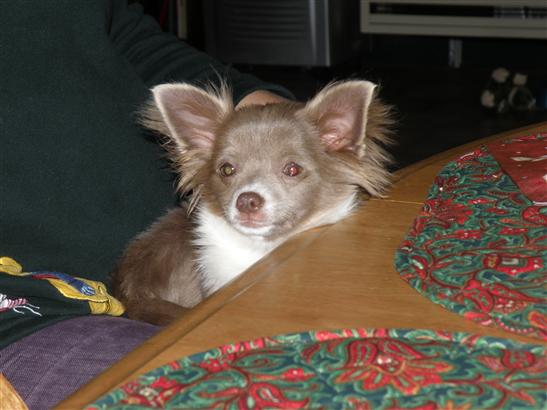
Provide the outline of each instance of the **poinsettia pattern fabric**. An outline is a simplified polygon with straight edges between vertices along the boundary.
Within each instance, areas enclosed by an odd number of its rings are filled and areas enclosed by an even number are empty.
[[[337,409],[414,409],[543,408],[546,404],[545,397],[547,365],[544,347],[460,333],[447,333],[424,330],[370,329],[346,329],[335,331],[318,331],[264,338],[225,346],[179,360],[157,369],[111,392],[86,409],[93,410],[140,408],[245,409],[279,408],[286,409],[314,408]]]
[[[538,206],[523,194],[490,153],[487,147],[482,147],[449,163],[436,178],[422,209],[396,254],[395,265],[402,278],[422,294],[445,307],[468,318],[485,325],[497,326],[507,331],[540,338],[547,340],[547,304],[545,289],[547,274],[547,206]],[[545,141],[545,134],[534,136],[525,136],[520,139]]]
[[[537,135],[528,135],[506,141],[502,141],[488,145],[488,150],[500,165],[504,172],[510,176],[513,181],[526,196],[536,204],[541,205],[547,205],[547,133],[542,133]]]

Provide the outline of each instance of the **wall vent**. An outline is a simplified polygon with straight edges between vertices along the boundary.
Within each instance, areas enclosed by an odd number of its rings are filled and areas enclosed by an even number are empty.
[[[357,0],[204,0],[204,12],[206,32],[206,51],[226,63],[319,66],[329,66],[347,57],[356,46],[359,30],[359,4]]]

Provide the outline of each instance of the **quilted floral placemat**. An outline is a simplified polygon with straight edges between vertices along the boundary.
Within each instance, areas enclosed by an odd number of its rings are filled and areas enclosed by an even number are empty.
[[[447,333],[424,330],[347,329],[336,331],[291,334],[224,346],[172,362],[116,389],[85,409],[91,410],[151,408],[184,409],[298,409],[302,408],[325,409],[447,409],[520,408],[541,409],[547,405],[545,394],[547,387],[547,360],[543,346],[522,344],[515,342],[460,333]]]
[[[547,268],[547,207],[541,200],[547,191],[547,133],[536,135],[529,135],[489,147],[485,146],[448,163],[436,178],[421,211],[395,257],[395,265],[402,278],[423,295],[446,308],[485,325],[496,326],[508,331],[547,340],[547,305],[546,290]],[[499,154],[498,162],[490,150]],[[499,163],[507,164],[505,169]]]

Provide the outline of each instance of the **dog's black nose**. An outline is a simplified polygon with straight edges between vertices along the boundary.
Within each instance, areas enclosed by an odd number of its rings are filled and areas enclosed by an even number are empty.
[[[247,213],[254,213],[260,210],[264,204],[264,198],[258,194],[254,192],[245,192],[240,194],[236,202],[236,207],[240,212]]]

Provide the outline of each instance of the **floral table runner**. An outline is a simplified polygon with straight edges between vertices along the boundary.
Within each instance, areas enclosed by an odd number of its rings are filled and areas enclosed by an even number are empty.
[[[521,344],[507,340],[481,337],[462,333],[449,333],[424,330],[367,329],[347,329],[335,331],[323,331],[284,335],[224,346],[172,362],[116,389],[85,409],[92,410],[152,408],[183,409],[298,409],[302,408],[325,409],[445,409],[521,408],[541,409],[547,405],[545,394],[547,387],[547,362],[543,346]]]
[[[525,136],[490,146],[484,146],[449,163],[436,178],[422,209],[396,255],[396,268],[403,278],[420,293],[446,308],[485,325],[496,326],[508,331],[547,340],[547,307],[546,300],[547,256],[547,207],[543,202],[547,193],[547,134]]]

